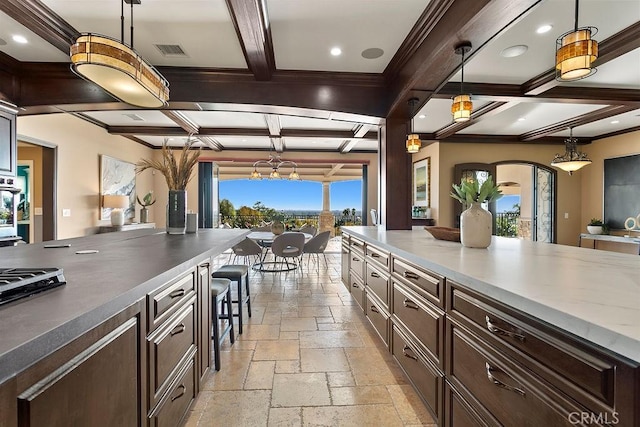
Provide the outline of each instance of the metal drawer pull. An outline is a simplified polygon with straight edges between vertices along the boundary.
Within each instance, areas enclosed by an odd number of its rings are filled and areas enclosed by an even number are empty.
[[[371,277],[378,278],[381,276],[377,273],[373,272],[371,273]]]
[[[185,394],[186,388],[185,386],[181,384],[178,388],[180,390],[178,394],[177,395],[172,397],[171,400],[172,402],[176,400]]]
[[[379,313],[380,313],[378,309],[374,306],[372,305],[370,308],[372,312]]]
[[[185,295],[185,289],[179,289],[169,294],[170,298],[175,298],[180,297]]]
[[[418,359],[418,358],[414,356],[407,353],[406,351],[412,349],[408,346],[406,344],[403,348],[403,354],[404,356],[417,361]]]
[[[412,272],[408,271],[404,271],[403,274],[403,275],[405,278],[418,280],[420,277],[416,274]]]
[[[354,257],[353,256],[352,261],[360,262],[362,260],[358,259],[360,258]]]
[[[489,331],[495,334],[503,336],[511,337],[523,342],[525,341],[525,335],[514,332],[508,331],[494,325],[488,315],[485,318],[486,322],[486,326]]]
[[[358,288],[359,287],[357,283],[353,283],[352,287],[353,285],[353,287]]]
[[[173,336],[178,334],[184,332],[186,328],[184,323],[181,323],[181,324],[177,326],[171,331],[170,335]]]
[[[376,253],[373,253],[373,251],[370,255],[375,258],[379,258],[381,256]]]
[[[505,389],[519,394],[523,396],[526,395],[525,391],[519,388],[505,384],[494,377],[492,373],[497,371],[500,372],[505,372],[497,368],[492,367],[488,362],[485,362],[486,371],[488,379],[492,382],[497,386]]]
[[[411,309],[419,310],[419,308],[413,301],[406,298],[405,298],[403,302],[404,306]]]

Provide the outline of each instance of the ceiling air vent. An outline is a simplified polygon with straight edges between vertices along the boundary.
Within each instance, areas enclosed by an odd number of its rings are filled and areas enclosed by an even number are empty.
[[[146,121],[142,117],[136,114],[124,114],[124,116],[129,118],[130,119],[134,121]]]
[[[187,56],[186,52],[182,48],[182,47],[178,45],[164,44],[155,44],[155,47],[160,51],[163,56],[182,56],[186,57]]]

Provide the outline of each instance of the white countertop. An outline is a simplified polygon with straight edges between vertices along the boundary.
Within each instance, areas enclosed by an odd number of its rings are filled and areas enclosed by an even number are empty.
[[[640,363],[640,256],[500,237],[494,237],[488,249],[465,248],[460,243],[436,240],[421,227],[405,230],[388,231],[381,227],[342,227],[346,232],[390,251],[416,264],[445,276],[485,295],[634,361]]]

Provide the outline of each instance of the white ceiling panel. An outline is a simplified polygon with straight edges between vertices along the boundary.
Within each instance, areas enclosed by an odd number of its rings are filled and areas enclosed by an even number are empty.
[[[428,4],[430,0],[401,0],[402,8],[397,0],[267,0],[267,7],[272,33],[277,68],[295,70],[345,71],[360,72],[382,72],[385,68],[406,36]],[[376,59],[366,59],[361,56],[364,49],[377,48],[384,50],[384,54]],[[338,47],[343,51],[341,56],[331,56],[330,49],[334,47]]]
[[[187,143],[188,137],[170,137],[143,135],[133,135],[137,138],[143,141],[158,147],[161,147],[166,140],[168,146],[173,147],[182,147]],[[193,144],[194,147],[200,147],[204,146],[196,137],[196,140]]]
[[[287,150],[337,150],[344,140],[345,139],[331,138],[305,138],[285,137],[285,143]]]
[[[353,122],[349,122],[333,120],[329,120],[310,118],[291,116],[280,116],[280,122],[283,129],[311,129],[334,130],[352,130],[355,124]]]
[[[201,127],[213,127],[228,128],[232,127],[245,128],[254,128],[267,129],[266,121],[263,114],[257,113],[232,112],[226,111],[182,111],[183,114]]]
[[[465,65],[465,81],[489,83],[504,83],[521,84],[553,67],[555,59],[555,41],[562,34],[574,28],[575,2],[567,0],[546,0],[508,30],[490,42]],[[593,37],[600,42],[640,20],[640,0],[582,0],[579,4],[579,26],[596,26],[599,32]],[[499,54],[503,49],[515,45],[525,45],[529,47],[524,55],[512,58],[504,58]],[[544,24],[552,25],[553,29],[543,34],[537,34],[535,29]],[[460,80],[457,76],[454,81]]]
[[[117,111],[96,111],[83,113],[86,115],[110,126],[130,126],[134,125],[141,126],[162,126],[173,127],[177,126],[175,122],[159,111],[155,110],[121,110]]]
[[[270,138],[266,137],[233,137],[226,136],[222,137],[215,137],[213,138],[225,148],[223,149],[260,149],[267,150],[271,148],[271,143]]]
[[[152,0],[134,6],[133,16],[134,32],[134,49],[149,62],[156,66],[165,65],[179,66],[247,68],[245,60],[224,0]],[[121,2],[100,0],[43,0],[45,4],[80,32],[91,32],[105,35],[121,40],[120,30]],[[178,44],[187,53],[187,57],[164,57],[154,44]],[[130,45],[130,9],[125,4],[125,44]]]
[[[589,137],[595,135],[602,135],[623,130],[632,127],[640,127],[640,109],[604,119],[573,128],[573,137]],[[556,136],[569,137],[569,130],[565,130],[552,135]]]
[[[452,123],[453,121],[453,117],[451,111],[452,100],[444,99],[432,99],[425,104],[425,105],[416,115],[413,121],[413,127],[415,132],[422,133],[432,133]],[[485,100],[477,100],[472,98],[474,111],[490,102]],[[420,118],[421,114],[425,116],[424,118]]]
[[[20,61],[51,62],[60,62],[69,61],[69,54],[62,52],[45,41],[34,33],[11,18],[3,12],[0,12],[0,51]],[[13,36],[21,36],[25,37],[28,43],[24,44],[13,41]]]
[[[605,86],[611,88],[634,89],[640,89],[640,48],[639,48],[597,67],[597,72],[587,78],[566,85],[570,86],[589,87]]]
[[[470,126],[458,132],[462,134],[489,134],[518,135],[524,133],[555,123],[593,111],[605,107],[602,105],[572,104],[569,109],[567,104],[551,103],[521,103],[499,114],[489,117]]]

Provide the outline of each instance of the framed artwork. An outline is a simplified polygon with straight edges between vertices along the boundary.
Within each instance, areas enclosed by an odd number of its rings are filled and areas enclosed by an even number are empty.
[[[430,207],[430,157],[413,163],[413,206],[421,206]]]
[[[129,198],[129,207],[124,210],[125,219],[135,217],[135,212],[136,195],[135,188],[135,180],[136,176],[135,169],[135,164],[119,160],[105,155],[101,155],[100,172],[100,195],[127,195]],[[100,197],[101,220],[106,220],[110,219],[111,208],[102,208],[102,197]]]

